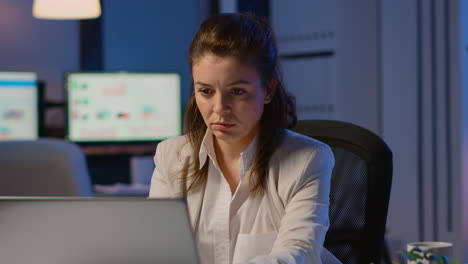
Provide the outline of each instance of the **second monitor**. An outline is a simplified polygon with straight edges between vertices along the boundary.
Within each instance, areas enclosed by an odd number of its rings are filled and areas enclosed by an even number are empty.
[[[176,73],[144,73],[112,72],[88,73],[80,72],[78,73],[67,73],[66,78],[67,104],[67,134],[70,141],[77,142],[125,142],[148,141],[158,141],[181,134],[181,84],[180,75]]]
[[[39,100],[40,92],[36,73],[32,72],[2,72],[0,74],[0,141],[7,140],[36,140],[39,136],[39,116],[40,118]]]

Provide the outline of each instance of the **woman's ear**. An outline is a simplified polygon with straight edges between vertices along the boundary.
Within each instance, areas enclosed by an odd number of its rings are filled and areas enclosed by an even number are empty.
[[[276,91],[276,88],[278,83],[276,79],[273,79],[268,82],[264,100],[264,104],[266,104],[270,103]]]

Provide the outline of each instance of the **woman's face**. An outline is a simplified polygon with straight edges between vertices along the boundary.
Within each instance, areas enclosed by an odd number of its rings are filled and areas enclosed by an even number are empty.
[[[199,59],[192,67],[192,71],[196,104],[203,118],[205,123],[214,135],[216,140],[231,144],[241,144],[239,146],[247,146],[255,136],[259,129],[259,122],[263,113],[264,105],[270,102],[266,89],[262,84],[261,77],[255,66],[248,63],[244,63],[233,57],[219,57],[212,55],[208,55]]]

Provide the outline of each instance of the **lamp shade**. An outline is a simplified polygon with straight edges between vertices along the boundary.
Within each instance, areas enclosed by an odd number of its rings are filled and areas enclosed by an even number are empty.
[[[88,19],[95,18],[99,17],[101,13],[101,9],[99,0],[34,0],[33,7],[33,16],[37,18],[44,19]]]

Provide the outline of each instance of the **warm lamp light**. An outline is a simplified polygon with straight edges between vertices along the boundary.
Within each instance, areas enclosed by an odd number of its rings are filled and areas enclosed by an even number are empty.
[[[33,16],[37,18],[44,19],[88,19],[95,18],[99,17],[101,13],[101,9],[99,0],[34,0],[33,7]]]

